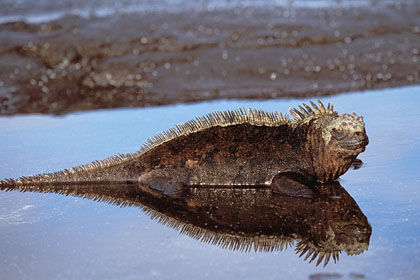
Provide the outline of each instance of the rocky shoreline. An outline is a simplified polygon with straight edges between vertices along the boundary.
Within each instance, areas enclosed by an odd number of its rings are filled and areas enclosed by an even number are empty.
[[[76,111],[108,108],[153,106],[218,99],[261,99],[322,96],[351,91],[375,88],[393,87],[420,83],[420,4],[400,4],[367,8],[330,9],[288,8],[254,8],[246,7],[237,9],[188,12],[160,12],[91,18],[68,17],[47,23],[31,24],[22,21],[0,24],[0,115],[8,115],[29,113],[62,114]]]

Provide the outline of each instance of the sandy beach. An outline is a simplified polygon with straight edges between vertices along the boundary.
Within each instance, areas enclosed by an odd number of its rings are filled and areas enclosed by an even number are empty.
[[[420,83],[420,5],[411,3],[345,8],[238,7],[233,9],[213,9],[209,11],[162,11],[86,18],[69,16],[45,23],[30,23],[23,21],[4,22],[0,26],[0,114],[34,113],[61,114],[77,111],[105,108],[154,106],[160,105],[218,99],[260,99],[320,96],[365,89],[401,86]]]

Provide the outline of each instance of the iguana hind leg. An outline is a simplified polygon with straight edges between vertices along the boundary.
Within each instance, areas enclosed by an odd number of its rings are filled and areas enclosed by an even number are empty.
[[[164,195],[175,197],[181,193],[185,184],[188,174],[185,172],[178,171],[171,168],[166,168],[164,169],[157,169],[147,172],[140,176],[138,180],[140,188],[145,192],[152,193],[159,196]]]
[[[270,187],[274,193],[295,197],[308,198],[313,199],[315,194],[314,189],[315,183],[312,179],[297,173],[289,172],[284,172],[286,173],[281,173],[275,176],[272,181]]]

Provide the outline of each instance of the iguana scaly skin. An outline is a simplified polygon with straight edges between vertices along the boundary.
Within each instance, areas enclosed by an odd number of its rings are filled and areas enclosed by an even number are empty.
[[[211,185],[260,185],[271,186],[276,191],[276,184],[271,184],[285,174],[293,174],[311,181],[327,182],[335,180],[342,174],[346,172],[359,153],[363,152],[368,142],[363,119],[354,113],[339,115],[330,104],[326,107],[318,100],[319,105],[311,102],[312,107],[305,104],[297,109],[290,109],[293,119],[281,114],[254,110],[247,111],[240,109],[234,111],[216,112],[196,119],[159,134],[146,142],[139,152],[132,154],[122,154],[100,161],[96,161],[86,165],[54,173],[5,180],[0,182],[0,189],[11,189],[30,184],[52,182],[138,181],[140,186],[148,186],[153,189],[170,193],[179,191],[184,186]]]

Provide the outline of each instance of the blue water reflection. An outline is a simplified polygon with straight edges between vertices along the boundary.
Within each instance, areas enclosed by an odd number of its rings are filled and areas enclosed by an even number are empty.
[[[281,278],[306,279],[315,273],[337,273],[349,279],[359,274],[371,279],[418,279],[420,275],[420,237],[419,233],[420,213],[420,98],[419,94],[420,86],[339,95],[321,99],[325,102],[332,102],[338,112],[354,112],[364,116],[370,141],[366,151],[360,157],[365,164],[358,170],[351,170],[341,178],[341,183],[357,202],[373,227],[369,250],[361,255],[349,257],[342,253],[339,264],[331,264],[324,269],[300,260],[291,249],[276,253],[245,253],[229,251],[191,239],[153,221],[136,208],[120,208],[103,203],[51,194],[0,192],[0,270],[4,279],[177,279],[182,278],[277,279]],[[107,110],[73,114],[61,117],[31,115],[0,118],[0,179],[60,170],[123,152],[134,152],[148,138],[175,125],[211,111],[245,107],[284,111],[307,100],[273,100],[269,101],[222,101],[152,108]]]

